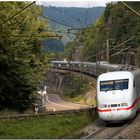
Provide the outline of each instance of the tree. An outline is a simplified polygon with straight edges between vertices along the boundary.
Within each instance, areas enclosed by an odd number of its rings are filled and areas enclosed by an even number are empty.
[[[109,42],[110,51],[110,55],[111,55],[131,45],[131,49],[136,50],[140,47],[140,27],[139,23],[140,21],[140,17],[139,17],[126,7],[122,4],[119,2],[112,2],[107,4],[104,14],[95,22],[92,26],[88,27],[88,29],[81,31],[79,39],[80,38],[79,42],[84,45],[83,50],[83,55],[85,60],[91,61],[95,61],[96,60],[92,56],[96,54],[95,48],[98,47],[99,52],[98,53],[100,56],[105,56],[105,55],[106,53],[106,45],[107,39],[115,39],[115,43]],[[123,63],[122,59],[123,57],[127,58],[125,56],[127,52],[123,52],[110,58],[110,62],[113,63]],[[138,2],[126,2],[126,3],[137,11],[140,12],[140,3]],[[135,57],[133,57],[133,62],[132,60],[130,64],[138,64],[139,58],[139,51],[137,51],[137,53]],[[135,38],[121,45],[114,50],[113,49],[114,46],[116,46],[129,39],[133,37]],[[98,27],[98,36],[96,36],[96,30]],[[104,61],[105,60],[107,59],[104,57]]]
[[[37,36],[46,36],[49,34],[45,32],[40,32],[48,27],[47,22],[46,22],[40,18],[41,12],[38,6],[34,5],[30,6],[15,17],[3,24],[2,23],[9,18],[9,17],[29,4],[29,2],[0,2],[0,10],[1,8],[0,17],[1,21],[0,22],[1,27],[0,28],[0,82],[0,110],[7,108],[21,112],[32,106],[37,100],[37,87],[43,77],[43,74],[47,65],[47,61],[46,57],[43,53],[41,47],[41,41],[43,38]]]

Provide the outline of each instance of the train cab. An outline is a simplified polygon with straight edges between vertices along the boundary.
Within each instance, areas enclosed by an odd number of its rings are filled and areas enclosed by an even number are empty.
[[[118,121],[125,120],[131,118],[135,115],[136,111],[136,109],[133,105],[133,104],[135,101],[136,97],[135,90],[133,82],[134,82],[134,76],[132,72],[126,71],[117,71],[113,72],[110,72],[102,74],[98,77],[97,82],[97,107],[99,118],[105,121]]]

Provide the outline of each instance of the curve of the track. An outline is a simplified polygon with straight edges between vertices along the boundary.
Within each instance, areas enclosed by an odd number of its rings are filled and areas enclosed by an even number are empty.
[[[67,110],[76,109],[87,108],[90,106],[79,104],[73,103],[65,101],[62,100],[58,95],[54,94],[47,94],[46,97],[46,108],[49,110],[55,110],[53,111],[62,110]]]

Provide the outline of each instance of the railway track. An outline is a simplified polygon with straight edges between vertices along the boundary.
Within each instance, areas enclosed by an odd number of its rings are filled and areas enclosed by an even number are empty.
[[[112,139],[117,135],[129,125],[133,122],[134,119],[133,119],[129,120],[129,121],[125,123],[121,126],[117,128],[116,127],[116,131],[115,128],[113,133],[112,131],[112,134],[105,138],[110,139]]]
[[[132,123],[134,119],[133,119],[126,122],[116,123],[112,124],[114,123],[111,124],[105,123],[104,122],[102,126],[98,127],[99,128],[95,130],[97,131],[94,131],[88,135],[81,139],[94,139],[92,138],[97,139],[112,139],[117,135],[123,130],[130,124]]]

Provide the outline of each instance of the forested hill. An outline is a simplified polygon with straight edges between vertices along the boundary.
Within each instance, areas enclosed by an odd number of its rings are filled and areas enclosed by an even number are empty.
[[[96,19],[100,17],[104,11],[105,9],[105,7],[99,7],[87,8],[83,8],[67,7],[49,7],[43,6],[43,12],[44,16],[46,16],[62,23],[75,27],[84,27],[90,24],[91,24],[96,21]],[[56,23],[55,23],[51,21],[49,21],[50,24],[54,26],[56,26]]]
[[[136,65],[140,67],[140,17],[134,12],[127,7],[121,2],[112,2],[107,4],[104,14],[92,25],[87,29],[82,30],[78,38],[77,36],[78,43],[76,44],[82,44],[81,53],[81,54],[78,59],[82,58],[85,61],[90,61],[94,62],[96,61],[97,51],[99,51],[98,56],[98,60],[104,61],[107,60],[106,54],[107,54],[105,50],[108,44],[109,48],[109,62],[111,63],[124,64]],[[139,13],[140,13],[140,2],[125,2],[127,5]],[[75,54],[76,58],[79,54]],[[72,48],[74,47],[68,46]]]
[[[60,52],[64,49],[64,45],[62,44],[66,44],[66,43],[71,41],[74,39],[75,35],[66,33],[68,30],[66,29],[74,27],[78,28],[85,27],[86,27],[94,23],[103,13],[105,9],[105,7],[101,7],[85,8],[63,7],[54,7],[48,6],[50,7],[44,6],[42,6],[43,12],[43,16],[48,17],[48,19],[50,30],[54,31],[55,30],[60,31],[60,32],[56,34],[58,34],[62,36],[62,41],[55,41],[55,43],[48,40],[48,41],[43,42],[43,45],[45,49],[45,51],[54,52]],[[65,26],[57,23],[62,23],[63,24],[69,26]],[[49,18],[51,19],[53,20],[49,20]],[[57,21],[55,22],[53,21]],[[63,32],[65,33],[62,33]]]

